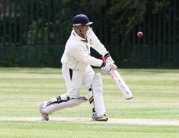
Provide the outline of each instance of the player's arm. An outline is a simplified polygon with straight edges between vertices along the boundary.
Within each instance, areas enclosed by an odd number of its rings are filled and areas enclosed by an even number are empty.
[[[72,51],[71,53],[73,56],[74,57],[80,62],[88,64],[92,66],[100,67],[103,70],[107,73],[109,73],[111,69],[116,69],[117,67],[116,65],[112,63],[108,63],[100,59],[98,59],[89,55],[84,49],[84,48],[81,44],[79,47],[79,45],[76,47],[72,47],[74,48],[70,50]]]
[[[104,60],[108,63],[114,63],[114,62],[111,56],[104,46],[99,40],[91,28],[89,28],[89,33],[91,40],[91,42],[90,42],[92,46],[93,50],[94,49],[106,59]]]
[[[84,46],[82,45],[77,45],[79,46],[74,46],[70,51],[72,52],[70,52],[73,57],[75,58],[80,62],[88,64],[92,66],[101,67],[104,62],[103,60],[95,58],[96,57],[93,57],[86,51]]]

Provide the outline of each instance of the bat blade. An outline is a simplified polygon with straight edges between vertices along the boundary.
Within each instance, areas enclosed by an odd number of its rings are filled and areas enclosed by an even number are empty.
[[[133,94],[132,93],[125,82],[121,76],[118,72],[117,70],[111,69],[111,71],[109,73],[110,75],[116,83],[118,87],[121,91],[125,99],[128,100],[133,98]]]

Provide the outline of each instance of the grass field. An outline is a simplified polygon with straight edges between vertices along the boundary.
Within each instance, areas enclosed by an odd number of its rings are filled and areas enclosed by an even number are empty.
[[[47,122],[41,121],[41,117],[37,108],[37,103],[50,99],[66,92],[64,81],[62,77],[60,69],[46,68],[0,68],[0,138],[110,138],[179,138],[179,70],[142,69],[120,69],[119,71],[133,93],[134,97],[132,100],[125,100],[118,88],[111,78],[107,75],[102,73],[104,88],[104,99],[107,112],[109,118],[109,122],[90,122],[91,112],[91,108],[88,102],[82,104],[77,107],[65,109],[54,113],[50,117],[50,121]],[[87,96],[87,92],[83,87],[81,95]],[[97,72],[101,72],[101,70],[94,70]]]

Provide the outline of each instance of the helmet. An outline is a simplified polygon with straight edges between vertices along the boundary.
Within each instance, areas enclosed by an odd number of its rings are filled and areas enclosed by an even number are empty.
[[[89,20],[87,16],[83,14],[79,14],[75,16],[74,17],[72,21],[73,27],[83,25],[88,25],[93,24],[93,22],[89,22]]]

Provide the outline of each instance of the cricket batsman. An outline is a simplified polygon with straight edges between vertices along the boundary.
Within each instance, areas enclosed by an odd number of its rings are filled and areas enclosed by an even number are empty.
[[[95,73],[92,66],[99,67],[108,74],[111,68],[116,69],[117,67],[109,53],[104,46],[99,40],[93,31],[89,26],[94,22],[90,22],[87,16],[83,14],[77,14],[72,20],[72,31],[70,36],[66,44],[64,52],[61,59],[62,67],[62,74],[64,78],[67,90],[67,92],[49,100],[38,104],[38,108],[44,121],[49,121],[49,115],[57,111],[65,108],[72,107],[76,106],[88,100],[91,105],[92,109],[92,114],[91,121],[106,121],[108,120],[103,99],[103,87],[101,75],[100,73]],[[105,63],[102,59],[98,59],[90,55],[90,48],[95,49],[98,53],[106,58]],[[80,95],[81,89],[83,85],[88,91],[88,98]]]

